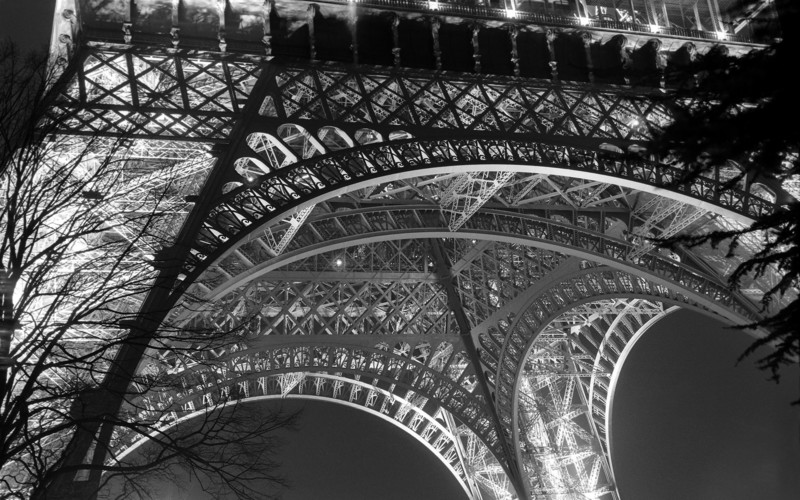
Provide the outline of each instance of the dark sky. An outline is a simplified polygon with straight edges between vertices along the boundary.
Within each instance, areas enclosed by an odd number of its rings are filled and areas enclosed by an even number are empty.
[[[744,333],[723,328],[720,323],[694,313],[678,312],[661,321],[640,340],[627,360],[617,389],[612,430],[615,470],[622,500],[742,500],[763,499],[776,500],[800,498],[800,406],[791,407],[789,402],[800,397],[800,369],[788,370],[781,385],[766,381],[766,374],[755,369],[751,359],[736,366],[736,359],[751,341]],[[293,488],[284,495],[284,500],[395,499],[438,500],[463,498],[462,491],[445,467],[414,439],[392,425],[362,412],[329,403],[306,402],[300,432],[288,435],[282,458]],[[53,0],[0,0],[0,39],[10,37],[26,47],[43,46],[47,43]],[[175,498],[199,500],[190,490],[174,490]]]

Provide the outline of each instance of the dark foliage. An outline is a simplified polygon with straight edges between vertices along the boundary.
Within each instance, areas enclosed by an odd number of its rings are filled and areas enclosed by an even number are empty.
[[[148,163],[130,155],[129,141],[92,137],[71,137],[61,132],[62,117],[46,113],[48,92],[58,75],[45,56],[22,57],[13,45],[0,43],[0,499],[68,497],[58,485],[95,484],[84,477],[98,477],[97,483],[114,481],[119,491],[145,496],[154,477],[171,478],[180,467],[208,479],[205,486],[218,496],[226,492],[240,498],[262,498],[285,484],[278,472],[273,431],[294,426],[296,414],[262,412],[254,417],[210,377],[203,389],[218,396],[213,403],[197,411],[171,402],[188,397],[181,377],[158,367],[167,360],[192,365],[195,374],[215,371],[220,365],[192,357],[198,352],[248,341],[236,329],[171,327],[163,323],[145,361],[154,368],[131,373],[128,381],[114,385],[104,383],[109,372],[120,364],[118,352],[137,343],[130,326],[139,319],[142,301],[152,288],[157,273],[153,253],[172,243],[184,193],[195,193],[201,177],[181,174],[192,170],[191,160]],[[75,436],[89,435],[92,454],[71,452]],[[144,441],[148,443],[141,453],[124,455],[125,447]],[[104,442],[93,431],[102,426],[117,433]],[[277,487],[273,491],[253,491],[253,479]],[[225,419],[219,419],[218,408],[226,406]]]
[[[717,231],[702,235],[677,237],[662,241],[662,245],[728,244],[730,257],[739,248],[745,235],[756,235],[762,240],[762,248],[739,265],[729,277],[730,285],[735,288],[746,277],[760,277],[774,269],[781,278],[763,295],[764,319],[739,328],[763,328],[768,334],[753,343],[743,354],[742,359],[756,351],[767,352],[759,360],[759,367],[770,371],[773,379],[779,380],[782,366],[797,363],[800,356],[800,305],[797,298],[800,273],[800,203],[781,191],[779,186],[800,177],[800,128],[796,119],[800,114],[800,99],[796,79],[791,76],[791,68],[796,66],[799,44],[789,28],[770,45],[741,57],[731,57],[723,47],[715,49],[672,75],[680,85],[668,98],[676,113],[674,122],[657,141],[657,149],[662,156],[670,156],[688,166],[682,182],[688,182],[702,175],[713,177],[719,169],[736,165],[741,174],[725,180],[730,187],[743,182],[750,187],[755,182],[772,187],[776,191],[779,210],[761,217],[750,227],[739,230]],[[797,5],[791,2],[778,2],[779,25],[793,27],[800,18]],[[735,7],[741,12],[752,11],[758,2],[746,0]],[[776,307],[779,300],[784,305]]]

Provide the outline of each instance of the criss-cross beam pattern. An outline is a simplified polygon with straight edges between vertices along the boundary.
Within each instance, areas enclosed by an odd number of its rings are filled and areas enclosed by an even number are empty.
[[[721,181],[702,177],[689,184],[674,185],[682,172],[678,167],[625,157],[606,158],[596,150],[531,142],[521,142],[497,139],[444,139],[431,141],[409,140],[366,146],[313,158],[261,176],[220,196],[206,217],[192,247],[192,255],[183,265],[185,276],[191,281],[203,270],[205,261],[213,261],[254,230],[279,215],[311,202],[315,199],[380,181],[381,177],[408,177],[447,168],[468,165],[480,170],[539,169],[546,173],[592,177],[607,177],[636,186],[671,188],[675,196],[699,201],[706,205],[746,218],[754,218],[773,211],[775,203],[741,190],[724,190]]]
[[[620,354],[647,322],[665,315],[664,303],[635,299],[607,299],[587,304],[562,315],[542,329],[532,345],[520,377],[518,399],[517,428],[520,456],[531,480],[531,491],[542,492],[555,490],[579,492],[591,498],[617,498],[609,457],[606,415],[611,406],[608,393]]]
[[[193,356],[160,358],[160,369],[175,374],[193,366],[183,387],[193,388],[192,404],[175,411],[176,418],[199,408],[197,401],[209,406],[220,396],[231,394],[215,386],[218,380],[242,393],[236,397],[262,394],[255,388],[256,373],[262,382],[273,377],[288,394],[300,379],[279,378],[278,374],[334,369],[363,381],[377,378],[364,364],[334,365],[318,363],[313,366],[268,362],[245,370],[240,363],[228,363],[251,353],[278,352],[281,360],[311,353],[321,356],[329,351],[319,346],[333,345],[343,353],[366,347],[393,352],[417,363],[409,365],[419,379],[423,366],[458,377],[462,387],[472,394],[476,386],[475,372],[458,340],[455,326],[447,310],[445,294],[438,288],[421,240],[405,240],[404,244],[376,243],[371,245],[353,244],[350,248],[319,254],[290,264],[213,302],[213,308],[193,317],[187,327],[239,331],[243,341],[212,352],[187,350]],[[613,345],[617,355],[638,329],[634,322],[621,336],[597,321],[624,312],[617,297],[629,295],[697,307],[688,297],[651,282],[605,268],[580,268],[574,260],[563,281],[540,283],[566,261],[557,254],[526,249],[517,245],[464,241],[448,247],[453,270],[461,283],[462,295],[471,297],[471,303],[485,297],[485,308],[497,312],[492,319],[488,313],[473,317],[472,322],[502,340],[502,331],[510,328],[509,312],[533,311],[523,327],[531,327],[537,341],[562,342],[553,332],[560,327],[575,337],[575,325],[588,327],[576,334],[587,347],[570,355],[571,363],[581,364],[570,371],[556,364],[528,374],[528,380],[549,379],[548,384],[524,393],[552,409],[535,418],[546,429],[557,429],[547,449],[547,459],[529,463],[529,456],[521,452],[520,459],[533,491],[541,493],[564,490],[570,467],[584,467],[581,486],[569,483],[572,492],[590,489],[597,494],[614,489],[605,444],[605,424],[588,424],[585,419],[588,414],[606,415],[607,407],[599,389],[579,407],[577,401],[564,402],[572,392],[558,384],[576,377],[586,377],[589,387],[582,390],[588,395],[594,386],[606,388],[618,356],[603,354],[596,363],[592,357]],[[485,472],[471,481],[498,486],[504,482]],[[152,396],[164,402],[185,401],[182,393]],[[648,318],[649,311],[662,312],[663,307],[639,307],[635,313]],[[414,400],[405,387],[394,391],[398,398]],[[545,437],[528,430],[523,439],[539,441]],[[598,348],[597,333],[611,332]],[[440,320],[447,326],[423,328]],[[206,374],[201,385],[193,371]],[[590,376],[605,377],[604,381],[588,380]],[[573,465],[553,468],[571,459]],[[489,364],[492,355],[480,351]],[[576,442],[585,448],[576,455]],[[550,317],[539,316],[543,306]],[[152,402],[154,416],[160,407]],[[246,375],[252,387],[243,385]],[[219,362],[229,367],[220,372]],[[210,373],[203,372],[207,366],[214,366]],[[546,325],[547,333],[536,335]],[[638,286],[622,287],[634,281]],[[495,460],[505,460],[501,452]],[[556,321],[548,327],[548,318]]]
[[[416,71],[391,72],[376,68],[365,71],[323,67],[279,67],[269,79],[269,88],[260,107],[260,116],[292,122],[320,121],[361,124],[383,132],[398,128],[416,134],[423,128],[456,130],[461,134],[472,132],[513,134],[563,136],[576,138],[630,141],[648,141],[671,120],[669,112],[657,101],[625,89],[609,87],[604,91],[596,87],[559,86],[545,81],[512,79],[494,76],[446,75],[440,73]]]
[[[256,398],[315,397],[354,406],[400,425],[440,458],[472,500],[596,498],[618,500],[610,453],[610,414],[615,378],[627,349],[652,324],[676,307],[687,307],[733,321],[756,317],[754,305],[723,283],[730,270],[723,251],[662,250],[649,246],[647,237],[690,234],[708,227],[738,227],[777,209],[788,197],[770,181],[737,178],[736,166],[724,166],[687,184],[678,184],[684,165],[640,153],[671,121],[670,111],[657,96],[669,85],[667,66],[682,67],[712,48],[707,34],[662,27],[646,6],[648,24],[617,24],[591,17],[594,6],[577,2],[569,14],[520,5],[506,11],[468,3],[391,0],[308,2],[290,0],[139,1],[59,0],[52,57],[68,64],[52,98],[49,113],[63,135],[122,138],[132,171],[140,161],[160,167],[134,176],[136,200],[174,184],[165,210],[178,209],[163,245],[140,245],[160,283],[141,304],[152,344],[114,361],[142,373],[141,395],[121,402],[123,415],[165,427],[225,404]],[[87,429],[68,464],[117,460],[145,441],[117,427],[108,446],[94,446],[95,436],[112,436],[111,428]],[[736,56],[752,47],[738,42],[724,44]],[[134,238],[136,228],[121,227],[115,237]],[[750,255],[758,250],[758,240],[744,244]],[[144,392],[150,375],[160,388]],[[766,285],[759,281],[746,284],[757,291]]]
[[[487,352],[486,362],[495,368],[497,389],[497,408],[505,425],[513,429],[513,441],[533,495],[557,492],[580,492],[595,498],[617,498],[607,447],[607,423],[604,418],[610,407],[606,392],[620,354],[604,354],[604,349],[622,350],[644,323],[662,312],[664,303],[696,307],[688,297],[643,279],[606,268],[589,268],[569,274],[544,288],[539,287],[519,296],[512,308],[498,311],[498,319],[481,328],[480,339]],[[624,320],[622,315],[631,311],[626,302],[636,305],[634,320]],[[631,301],[617,299],[625,296],[640,297]],[[622,320],[627,328],[623,333],[618,331]],[[505,387],[513,379],[512,388]]]
[[[232,55],[208,52],[167,50],[157,51],[131,47],[90,44],[73,60],[74,70],[65,73],[66,81],[62,82],[49,110],[49,117],[59,123],[58,129],[64,134],[207,142],[221,142],[227,139],[261,71],[261,58],[256,56]]]
[[[302,228],[281,258],[265,261],[262,248],[257,240],[238,247],[237,253],[222,260],[201,283],[207,289],[212,291],[211,297],[217,296],[261,274],[267,273],[286,263],[318,252],[319,248],[334,244],[351,244],[356,241],[365,242],[371,239],[398,239],[410,234],[425,237],[440,237],[444,234],[457,237],[501,240],[558,251],[594,261],[612,263],[645,276],[656,276],[670,284],[707,297],[710,303],[717,303],[738,312],[743,317],[753,316],[753,306],[733,295],[725,284],[716,279],[671,258],[652,253],[629,258],[638,251],[636,245],[596,232],[545,218],[511,212],[485,210],[477,213],[456,233],[448,233],[447,221],[437,209],[421,206],[401,206],[340,212],[312,219]],[[358,259],[343,256],[328,264],[328,270],[334,270],[343,265],[352,266]],[[418,251],[405,257],[412,264],[425,259],[425,252]],[[242,267],[243,262],[262,262],[257,268]],[[491,299],[483,296],[479,299],[468,298],[471,305]],[[480,317],[481,308],[478,306],[469,310]],[[542,269],[547,270],[547,264],[542,264]]]
[[[241,391],[242,395],[259,393],[258,381],[268,375],[303,372],[322,372],[339,375],[373,384],[392,394],[398,394],[407,401],[411,400],[430,413],[442,407],[479,436],[496,457],[505,457],[501,450],[502,442],[490,417],[490,410],[480,394],[471,392],[474,382],[474,374],[465,361],[465,355],[449,343],[429,341],[394,339],[391,346],[385,343],[372,347],[355,345],[310,335],[312,342],[303,344],[283,335],[276,334],[262,347],[244,348],[235,344],[216,350],[199,353],[196,360],[177,359],[173,360],[165,359],[163,363],[173,362],[176,368],[188,365],[196,367],[179,372],[181,389],[149,395],[144,407],[151,407],[153,414],[143,413],[136,418],[150,418],[172,409],[176,418],[204,407],[213,407],[213,399],[229,395],[220,386],[234,387],[243,383],[249,384],[249,388]],[[287,394],[295,387],[283,388]]]

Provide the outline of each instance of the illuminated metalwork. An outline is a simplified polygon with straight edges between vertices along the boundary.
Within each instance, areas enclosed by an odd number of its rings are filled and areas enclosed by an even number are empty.
[[[214,349],[151,350],[141,359],[120,360],[177,380],[172,389],[143,395],[123,408],[135,418],[154,419],[164,426],[219,405],[252,398],[317,397],[350,404],[396,422],[441,459],[472,499],[553,498],[619,498],[610,461],[609,418],[614,382],[627,348],[652,324],[679,306],[690,308],[734,322],[757,317],[758,309],[745,295],[727,288],[721,251],[660,250],[647,240],[747,222],[778,209],[788,195],[778,187],[745,182],[731,188],[730,168],[678,185],[683,165],[646,154],[647,143],[671,121],[669,110],[656,98],[665,89],[665,58],[692,58],[721,40],[744,39],[742,34],[725,33],[714,10],[695,11],[694,20],[718,27],[717,33],[691,30],[675,9],[608,8],[593,2],[577,2],[575,16],[539,12],[529,5],[503,10],[460,3],[381,0],[352,2],[218,2],[208,11],[192,2],[174,2],[160,14],[128,1],[119,9],[79,0],[84,18],[76,19],[73,0],[62,0],[53,57],[71,58],[50,110],[65,135],[117,137],[126,142],[122,161],[160,165],[138,178],[137,198],[178,181],[165,210],[181,209],[162,248],[142,248],[170,281],[139,303],[169,305],[162,327],[188,332],[228,332]],[[135,449],[142,440],[117,428],[111,443],[120,456]],[[385,42],[385,54],[375,54],[363,32]],[[732,42],[729,51],[741,54],[754,46]],[[746,285],[763,292],[770,277]],[[451,21],[460,15],[471,19],[469,28]],[[758,241],[747,241],[746,252],[757,251]],[[120,236],[136,231],[119,225]]]

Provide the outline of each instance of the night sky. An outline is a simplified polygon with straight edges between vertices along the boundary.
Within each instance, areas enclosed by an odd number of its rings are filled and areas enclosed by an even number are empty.
[[[636,344],[623,370],[615,395],[612,452],[618,485],[623,500],[739,500],[765,499],[776,500],[800,498],[800,407],[789,404],[800,396],[800,371],[796,365],[786,372],[780,386],[766,380],[768,374],[755,369],[751,358],[736,366],[736,360],[752,340],[743,333],[725,328],[717,321],[682,310],[659,322]],[[413,438],[391,424],[360,411],[329,403],[297,402],[305,408],[299,432],[287,434],[283,453],[284,471],[294,486],[282,497],[286,500],[426,499],[435,500],[464,498],[463,491],[441,462]],[[47,43],[53,0],[0,0],[0,40],[9,36],[27,48]],[[166,497],[180,499],[201,499],[190,489],[175,489]]]

